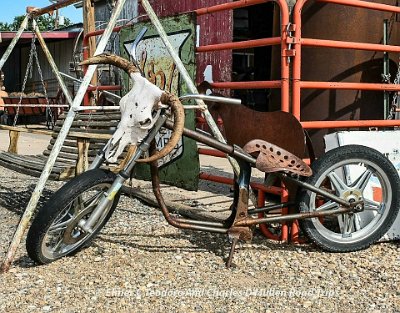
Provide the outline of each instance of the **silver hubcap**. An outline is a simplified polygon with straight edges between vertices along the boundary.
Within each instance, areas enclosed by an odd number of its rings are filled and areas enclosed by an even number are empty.
[[[312,219],[313,224],[320,234],[329,239],[338,243],[348,243],[357,242],[369,235],[383,223],[388,212],[386,208],[390,207],[392,199],[389,180],[383,170],[371,162],[354,159],[341,161],[327,169],[316,182],[316,186],[327,189],[336,195],[350,202],[357,202],[363,199],[363,206],[361,206],[361,212],[344,214],[333,217],[316,218]],[[316,211],[334,209],[340,208],[338,204],[332,201],[323,200],[314,193],[310,196],[310,211]]]

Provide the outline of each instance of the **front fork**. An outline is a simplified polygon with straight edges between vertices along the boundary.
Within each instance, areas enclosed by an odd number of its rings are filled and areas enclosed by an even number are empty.
[[[113,183],[107,191],[103,194],[102,198],[87,220],[81,220],[79,225],[82,230],[88,233],[93,233],[93,227],[104,212],[113,201],[115,196],[120,190],[124,183],[130,176],[130,174],[137,162],[136,161],[140,158],[143,153],[148,151],[150,144],[153,140],[158,132],[164,124],[168,117],[165,110],[162,111],[154,126],[138,146],[133,156],[119,173]],[[105,151],[110,144],[112,139],[110,139],[100,152],[99,152],[90,166],[89,170],[98,168],[105,162]]]

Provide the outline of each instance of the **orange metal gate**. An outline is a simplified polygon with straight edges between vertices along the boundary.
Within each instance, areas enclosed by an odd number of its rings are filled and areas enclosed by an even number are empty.
[[[301,121],[301,91],[304,89],[323,89],[346,90],[364,90],[387,91],[399,91],[400,87],[396,84],[371,83],[353,82],[343,82],[303,81],[301,76],[302,56],[302,46],[315,47],[322,47],[334,49],[346,49],[370,51],[381,52],[400,52],[400,46],[389,45],[360,42],[343,41],[308,38],[302,38],[302,11],[308,0],[298,0],[293,11],[293,21],[294,37],[287,40],[293,44],[295,52],[293,58],[292,81],[293,79],[292,92],[292,113]],[[400,120],[379,120],[347,120],[337,121],[333,120],[317,121],[310,121],[302,122],[303,127],[307,129],[346,128],[367,127],[381,127],[400,126]],[[396,13],[400,13],[400,7],[357,0],[320,0],[314,2],[335,4],[373,10]],[[339,21],[344,23],[347,21]],[[336,12],[332,11],[333,15]],[[322,102],[321,106],[325,105]]]
[[[286,0],[276,0],[275,2],[280,8],[280,37],[275,37],[241,41],[215,43],[197,47],[197,53],[204,53],[225,50],[230,50],[268,46],[280,46],[280,58],[281,64],[279,80],[261,81],[244,81],[238,82],[228,81],[211,83],[211,86],[216,89],[261,89],[266,88],[281,89],[281,110],[290,112],[300,120],[304,128],[311,129],[368,127],[381,127],[400,126],[400,120],[347,120],[301,121],[301,90],[306,89],[327,90],[331,89],[340,90],[365,90],[388,91],[400,91],[400,85],[381,83],[344,82],[322,81],[303,81],[301,76],[302,56],[302,47],[321,47],[333,49],[347,49],[382,52],[400,52],[400,46],[389,45],[361,42],[343,41],[302,37],[302,11],[307,0],[298,0],[293,9],[291,18]],[[320,0],[313,2],[330,3],[346,6],[350,6],[364,9],[400,13],[400,7],[390,5],[356,0]],[[217,5],[196,10],[197,15],[211,14],[217,12],[236,9],[268,2],[264,0],[242,0]],[[298,234],[297,221],[290,225],[283,224],[281,236],[277,237],[269,232],[265,225],[261,225],[261,229],[267,237],[287,241],[290,237],[296,241]],[[260,188],[259,191],[258,206],[264,205],[264,192],[269,192]],[[282,200],[287,200],[287,191],[283,188],[277,188]],[[222,182],[220,178],[203,175],[205,179]],[[216,154],[203,149],[202,153]],[[282,210],[287,213],[287,208]]]
[[[204,53],[225,50],[230,50],[251,48],[267,46],[276,46],[280,45],[281,65],[281,80],[257,81],[245,81],[235,82],[231,81],[223,82],[214,82],[210,85],[216,89],[250,89],[281,88],[281,111],[290,112],[289,97],[289,88],[290,60],[291,52],[290,47],[291,43],[287,39],[287,30],[290,26],[289,19],[289,10],[286,0],[276,0],[280,10],[281,37],[276,37],[248,40],[244,41],[226,42],[199,46],[195,52]],[[273,1],[257,0],[242,0],[199,9],[195,11],[197,15],[211,14],[217,12],[236,9]],[[259,184],[252,184],[252,187],[258,191],[258,206],[264,206],[265,202],[265,193],[271,193],[280,195],[283,202],[288,201],[288,195],[286,189],[277,187],[267,188]],[[289,235],[289,225],[283,222],[282,226],[281,235],[276,235],[270,232],[266,225],[260,225],[260,229],[266,237],[277,240],[288,241]],[[232,184],[232,180],[201,173],[200,178],[228,184]],[[297,222],[294,222],[292,226],[293,239],[297,238],[298,234]],[[212,155],[216,156],[215,152],[204,149],[200,149],[200,153]],[[286,214],[289,210],[285,208],[281,211]]]
[[[252,81],[230,82],[215,82],[211,84],[213,88],[222,89],[253,89],[276,88],[281,88],[281,110],[284,111],[289,112],[289,64],[290,62],[287,57],[288,51],[287,34],[286,29],[289,22],[289,12],[287,4],[285,0],[274,1],[279,5],[281,17],[281,36],[277,37],[240,41],[219,43],[205,46],[199,46],[196,51],[199,53],[203,53],[224,50],[229,50],[269,46],[281,45],[281,79],[273,81]],[[242,0],[200,9],[194,11],[199,15],[210,14],[216,12],[236,9],[273,1],[257,0]]]

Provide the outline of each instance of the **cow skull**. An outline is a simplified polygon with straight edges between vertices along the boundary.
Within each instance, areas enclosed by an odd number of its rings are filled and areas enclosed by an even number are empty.
[[[171,106],[174,117],[174,126],[173,133],[168,144],[164,148],[148,158],[138,160],[138,162],[151,162],[163,157],[173,150],[178,142],[183,132],[184,120],[184,113],[182,105],[177,97],[163,91],[145,78],[141,76],[140,72],[134,64],[116,55],[102,54],[91,58],[82,62],[81,65],[98,64],[112,64],[126,71],[132,80],[133,87],[120,101],[121,120],[105,152],[105,157],[108,162],[116,162],[119,156],[127,145],[139,143],[153,126],[159,115],[160,110],[165,104]]]

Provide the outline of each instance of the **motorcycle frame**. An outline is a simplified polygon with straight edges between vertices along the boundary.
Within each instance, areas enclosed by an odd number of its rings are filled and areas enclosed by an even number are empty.
[[[356,202],[351,203],[322,189],[302,181],[300,176],[281,171],[275,173],[285,182],[290,181],[300,187],[322,196],[339,204],[339,208],[335,209],[322,210],[317,212],[297,213],[259,218],[253,218],[251,214],[270,211],[270,210],[296,204],[295,202],[289,202],[270,205],[252,210],[248,209],[249,197],[249,190],[251,175],[251,169],[256,163],[256,159],[237,146],[223,143],[211,137],[190,129],[184,128],[182,135],[221,151],[232,157],[238,162],[240,170],[239,174],[235,175],[234,196],[231,215],[222,222],[189,219],[173,216],[164,204],[159,186],[159,179],[157,166],[154,162],[151,166],[153,186],[153,190],[166,220],[172,226],[180,228],[219,233],[230,233],[238,228],[248,228],[256,224],[288,221],[297,219],[314,218],[350,213],[360,203]],[[173,123],[168,118],[167,112],[163,109],[159,118],[144,140],[137,147],[136,152],[117,175],[116,179],[86,222],[81,226],[84,231],[91,232],[93,226],[101,215],[104,209],[112,202],[126,180],[130,178],[133,169],[141,155],[148,150],[158,131],[163,127],[173,130]],[[104,153],[110,142],[110,140],[97,155],[89,169],[99,168],[105,161]],[[250,239],[248,235],[240,239]]]

